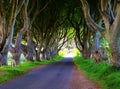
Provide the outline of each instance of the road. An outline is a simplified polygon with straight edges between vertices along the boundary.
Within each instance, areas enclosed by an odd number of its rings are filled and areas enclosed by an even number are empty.
[[[31,72],[21,77],[6,83],[0,85],[0,89],[69,89],[69,86],[72,74],[73,66],[74,66],[72,60],[72,58],[65,58],[64,60],[50,64],[38,69]]]

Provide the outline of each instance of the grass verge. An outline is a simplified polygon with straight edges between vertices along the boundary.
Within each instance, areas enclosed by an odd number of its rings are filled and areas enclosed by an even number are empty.
[[[86,75],[90,77],[90,79],[99,83],[101,87],[101,89],[120,89],[120,68],[118,68],[110,66],[110,64],[105,62],[103,62],[99,64],[95,64],[93,60],[87,59],[85,59],[79,56],[75,56],[77,57],[74,57],[74,62],[77,66],[78,68],[83,70]]]
[[[43,60],[40,62],[34,61],[36,62],[27,62],[21,63],[21,64],[17,66],[12,68],[11,66],[4,66],[0,67],[0,83],[2,83],[8,80],[10,80],[16,77],[17,76],[27,73],[29,70],[33,70],[32,69],[41,65],[47,64],[58,61],[63,59],[64,58],[60,56],[56,56],[52,59],[48,60]]]

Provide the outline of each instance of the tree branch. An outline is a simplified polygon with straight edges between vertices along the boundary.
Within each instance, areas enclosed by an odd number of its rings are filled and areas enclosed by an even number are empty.
[[[18,6],[15,12],[15,15],[16,17],[19,13],[25,1],[26,0],[22,0]]]
[[[101,0],[101,6],[103,18],[105,22],[106,26],[106,27],[112,24],[114,20],[114,16],[111,8],[111,0]]]
[[[106,29],[95,23],[93,19],[91,18],[90,13],[89,7],[87,1],[85,0],[80,0],[82,4],[84,15],[84,17],[88,26],[88,23],[94,30],[98,30],[99,31],[103,34],[104,34],[104,32]]]

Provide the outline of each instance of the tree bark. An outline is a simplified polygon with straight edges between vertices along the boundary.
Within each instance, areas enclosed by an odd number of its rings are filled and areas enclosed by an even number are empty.
[[[116,17],[114,23],[113,22],[112,26],[110,30],[110,31],[109,35],[110,33],[109,38],[108,41],[109,39],[110,53],[111,51],[110,59],[110,63],[113,65],[120,66],[120,3],[118,3],[118,8]]]
[[[20,64],[20,57],[22,52],[21,51],[21,45],[22,37],[24,32],[24,28],[22,28],[17,34],[17,35],[15,43],[15,47],[11,47],[10,51],[12,54],[14,62],[16,62],[16,65]]]
[[[34,61],[33,56],[35,53],[34,48],[34,44],[32,39],[33,37],[32,33],[29,29],[27,32],[27,52],[26,59],[29,61]]]
[[[27,45],[25,45],[21,44],[21,50],[25,58],[26,58],[27,52]]]
[[[3,49],[1,50],[1,52],[0,52],[0,57],[1,59],[0,60],[1,60],[1,64],[3,64],[3,65],[8,65],[8,63],[7,63],[7,56],[8,56],[8,52],[12,42],[12,38],[13,38],[14,26],[15,26],[16,18],[20,11],[22,6],[24,2],[24,0],[21,1],[21,3],[19,3],[18,7],[16,7],[16,3],[17,3],[17,1],[13,1],[12,9],[11,9],[11,15],[10,15],[10,19],[8,24],[8,27],[6,27],[8,29],[8,33],[9,33],[8,38],[6,40],[5,44],[3,45]],[[6,22],[6,20],[4,20],[4,24]],[[0,8],[2,10],[2,7],[0,6]],[[3,10],[2,13],[5,14]],[[2,3],[1,3],[2,4]],[[5,16],[5,15],[4,15]],[[6,26],[6,25],[5,26]]]
[[[39,61],[40,61],[41,57],[40,59],[41,47],[37,47],[36,54],[36,60]]]
[[[40,61],[40,51],[37,50],[36,53],[36,60],[39,61]]]
[[[15,43],[15,47],[13,47],[12,46],[11,51],[13,58],[14,62],[16,62],[16,65],[20,64],[21,48],[22,37],[26,30],[27,32],[29,24],[28,21],[27,9],[29,1],[30,0],[26,0],[26,2],[24,4],[24,12],[23,10],[24,15],[23,13],[24,24],[23,28],[17,33],[17,35]]]
[[[86,20],[87,24],[96,30],[98,30],[107,40],[109,44],[110,50],[110,58],[109,63],[110,61],[111,65],[115,66],[120,67],[120,2],[118,1],[117,0],[117,5],[116,14],[114,17],[113,12],[111,8],[111,0],[101,0],[101,9],[103,14],[102,15],[103,21],[104,19],[105,28],[102,28],[100,25],[96,24],[90,16],[89,8],[88,4],[86,0],[79,0],[81,1],[84,13],[84,16]]]

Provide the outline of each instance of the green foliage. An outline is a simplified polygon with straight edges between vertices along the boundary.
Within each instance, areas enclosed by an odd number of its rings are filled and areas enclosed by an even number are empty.
[[[36,62],[23,62],[19,65],[15,67],[11,67],[10,65],[8,66],[4,66],[0,67],[0,83],[4,82],[13,78],[19,75],[25,74],[26,73],[30,70],[34,68],[44,64],[48,64],[53,62],[58,61],[63,59],[64,58],[60,56],[56,56],[51,59],[49,60],[44,60],[40,62],[34,61]]]
[[[64,57],[68,50],[66,47],[64,50],[61,50],[57,53],[61,56]]]
[[[120,68],[118,68],[110,66],[110,64],[105,62],[103,62],[99,64],[94,63],[93,60],[89,59],[83,59],[82,57],[78,56],[76,57],[74,57],[74,61],[75,63],[79,68],[80,69],[84,70],[85,74],[95,81],[99,83],[101,85],[101,89],[119,89],[120,87],[120,83],[119,85],[120,81]]]
[[[74,28],[69,28],[69,30],[67,34],[67,38],[70,39],[72,39],[74,37],[75,33],[75,32]]]
[[[81,55],[80,54],[80,53],[78,49],[76,48],[72,48],[74,49],[70,49],[72,50],[71,53],[73,57]],[[64,50],[60,50],[58,53],[59,55],[63,57],[67,54],[68,50],[66,47]]]
[[[106,50],[108,56],[110,56],[110,50],[107,40],[104,38],[103,38],[100,44],[102,48],[103,46]]]
[[[80,54],[79,50],[76,48],[75,48],[72,50],[73,56],[79,56]]]

